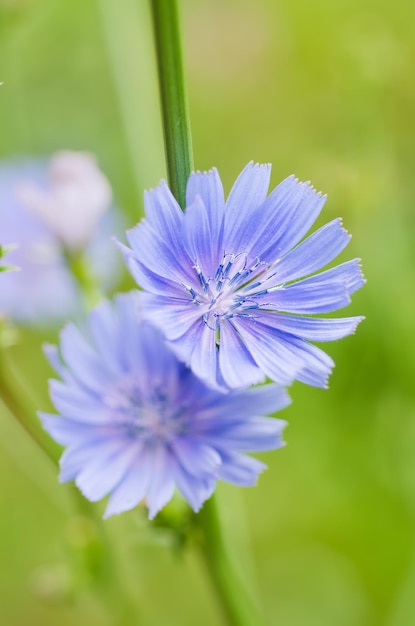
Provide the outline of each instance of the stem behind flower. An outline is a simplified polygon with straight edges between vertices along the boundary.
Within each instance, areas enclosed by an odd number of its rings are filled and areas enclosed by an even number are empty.
[[[171,189],[182,208],[185,208],[187,180],[193,167],[192,142],[183,71],[177,8],[176,0],[151,0],[163,117],[163,124],[169,182]],[[195,519],[195,525],[202,531],[199,546],[225,619],[229,626],[261,626],[262,622],[261,614],[245,588],[230,561],[225,541],[217,514],[215,501],[213,495],[204,505],[201,511]]]
[[[260,626],[263,622],[263,618],[259,609],[251,595],[250,590],[244,587],[241,577],[236,572],[230,559],[219,519],[215,498],[213,496],[205,503],[196,520],[202,530],[201,549],[207,570],[215,585],[217,596],[222,608],[223,614],[229,625],[236,626]]]
[[[192,144],[190,123],[182,62],[181,40],[180,35],[176,0],[151,0],[161,97],[166,158],[170,188],[183,209],[185,208],[187,179],[193,167]]]

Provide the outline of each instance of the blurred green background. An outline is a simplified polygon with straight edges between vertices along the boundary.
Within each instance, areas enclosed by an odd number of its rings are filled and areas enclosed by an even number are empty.
[[[182,0],[185,55],[196,168],[218,167],[227,190],[248,160],[273,163],[273,185],[292,172],[328,193],[329,199],[319,224],[341,215],[354,238],[341,260],[361,255],[368,284],[356,294],[346,314],[364,314],[367,318],[355,336],[326,347],[337,363],[328,392],[295,384],[292,389],[293,405],[281,415],[289,421],[286,449],[261,456],[270,467],[253,490],[239,490],[222,484],[217,491],[236,558],[247,577],[250,565],[270,626],[412,626],[415,622],[415,211],[415,53],[413,0],[336,0]],[[142,215],[142,189],[154,186],[165,173],[148,5],[144,0],[0,0],[0,123],[0,158],[18,154],[46,156],[61,148],[95,151],[131,226]],[[67,580],[66,557],[82,572],[83,536],[72,516],[68,491],[57,483],[56,472],[3,409],[0,418],[0,625],[67,626],[82,624],[110,626],[112,622],[103,605],[85,589],[71,598],[62,593]],[[114,543],[125,584],[137,601],[142,626],[184,626],[220,624],[220,617],[201,563],[194,549],[179,558],[149,536],[138,510],[105,522]],[[55,332],[24,331],[9,355],[36,407],[48,408],[46,378],[51,374],[40,352],[40,341],[56,339]],[[250,542],[252,555],[244,555]]]

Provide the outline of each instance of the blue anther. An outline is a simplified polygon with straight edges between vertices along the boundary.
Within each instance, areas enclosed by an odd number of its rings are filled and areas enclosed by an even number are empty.
[[[233,262],[231,261],[229,261],[223,273],[223,277],[226,277],[230,270],[233,264]]]

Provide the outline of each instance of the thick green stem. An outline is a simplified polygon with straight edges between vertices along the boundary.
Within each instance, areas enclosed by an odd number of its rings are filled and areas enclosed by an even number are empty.
[[[186,183],[193,166],[191,133],[182,64],[181,43],[176,0],[151,0],[158,68],[160,90],[163,119],[163,125],[169,185],[180,205],[184,210],[186,199]]]
[[[224,618],[229,625],[236,626],[261,626],[263,619],[261,612],[251,595],[249,589],[245,588],[241,578],[236,571],[229,557],[220,522],[214,497],[211,497],[204,505],[197,518],[197,523],[202,531],[201,548],[207,570],[214,584],[218,599],[221,606]]]
[[[182,65],[182,60],[176,0],[151,0],[163,117],[163,124],[169,184],[181,207],[185,208],[186,183],[193,166],[191,134]],[[230,626],[261,626],[262,622],[261,614],[242,583],[228,556],[225,541],[217,514],[214,496],[204,506],[194,521],[200,532],[200,548],[226,623]]]

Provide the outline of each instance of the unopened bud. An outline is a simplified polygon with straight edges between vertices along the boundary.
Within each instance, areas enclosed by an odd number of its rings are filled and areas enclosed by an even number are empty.
[[[46,184],[41,185],[32,181],[22,182],[18,189],[19,198],[25,208],[42,219],[53,234],[58,237],[66,248],[71,251],[80,250],[88,243],[92,236],[99,218],[109,209],[112,197],[111,187],[108,181],[97,165],[95,158],[90,153],[63,151],[53,156],[49,165]]]

